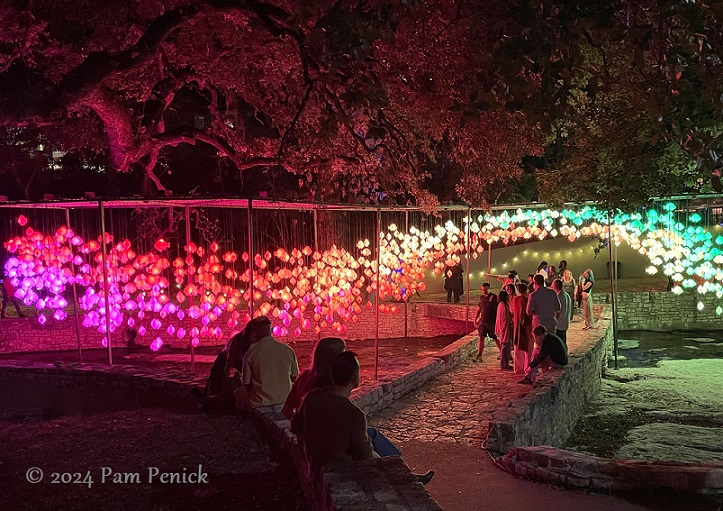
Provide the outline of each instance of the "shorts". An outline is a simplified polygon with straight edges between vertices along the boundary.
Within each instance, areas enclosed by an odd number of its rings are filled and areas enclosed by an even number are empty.
[[[478,333],[480,338],[489,337],[493,339],[497,339],[497,337],[494,331],[494,326],[492,325],[486,325],[482,324],[478,329]]]

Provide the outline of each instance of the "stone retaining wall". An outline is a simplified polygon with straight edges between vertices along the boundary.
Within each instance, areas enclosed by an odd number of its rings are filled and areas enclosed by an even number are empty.
[[[663,489],[702,494],[723,494],[723,463],[711,463],[698,465],[666,462],[654,462],[631,460],[616,460],[592,456],[581,453],[548,447],[513,447],[508,454],[495,460],[499,467],[511,473],[546,483],[564,484],[576,488],[603,490],[625,490],[644,489],[650,491]]]
[[[588,338],[569,354],[568,364],[563,370],[551,371],[539,378],[533,390],[506,409],[501,411],[490,421],[487,442],[487,449],[498,453],[505,453],[514,446],[519,447],[541,445],[562,445],[571,434],[586,405],[598,393],[612,348],[612,330],[609,307],[605,307],[597,322],[597,330],[588,330]]]
[[[0,321],[0,353],[75,350],[78,346],[74,317],[70,316],[65,320],[60,322],[51,318],[42,326],[35,318],[9,318]],[[444,335],[465,333],[464,306],[440,306],[429,303],[413,303],[407,305],[406,337],[433,337]],[[138,343],[148,345],[158,336],[165,344],[183,348],[188,346],[190,338],[179,339],[174,335],[170,335],[165,331],[168,325],[189,330],[194,326],[200,326],[198,320],[195,324],[168,316],[163,320],[164,326],[156,332],[149,327],[147,334],[136,339]],[[363,307],[357,322],[348,322],[343,337],[349,339],[374,339],[376,334],[376,315],[373,308]],[[379,314],[379,338],[396,338],[405,336],[405,319],[404,304],[397,304],[400,312]],[[80,326],[81,345],[83,349],[103,347],[104,336],[95,329]],[[227,341],[231,333],[240,327],[230,328],[223,322],[218,322],[222,332],[221,338],[201,337],[201,344],[205,346],[222,345]],[[321,336],[310,329],[301,333],[300,337],[289,336],[290,340],[316,342]],[[121,340],[121,333],[117,331],[110,336],[114,347],[125,347],[125,342]],[[338,335],[330,329],[322,330],[322,336]],[[271,317],[272,326],[283,326],[278,318]],[[307,312],[308,319],[313,320],[313,312]],[[285,339],[276,335],[281,340]]]
[[[656,331],[677,329],[684,330],[704,330],[723,329],[723,322],[716,309],[723,304],[712,292],[706,295],[688,292],[678,295],[671,292],[640,292],[638,293],[616,293],[617,307],[617,326],[619,330],[652,330]],[[609,294],[601,295],[601,299],[609,302]],[[698,302],[703,304],[702,310],[698,309]]]

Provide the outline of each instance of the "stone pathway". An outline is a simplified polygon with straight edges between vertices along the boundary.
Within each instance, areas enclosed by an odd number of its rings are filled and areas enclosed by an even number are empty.
[[[504,409],[527,394],[533,387],[516,383],[524,376],[499,369],[498,350],[489,338],[484,351],[484,362],[478,363],[468,362],[440,376],[370,417],[370,424],[380,429],[392,440],[401,443],[411,440],[434,442],[447,441],[482,448],[487,435],[488,424],[498,410]],[[568,336],[568,347],[571,352],[589,336],[599,335],[597,330],[582,331],[582,320],[573,320]]]

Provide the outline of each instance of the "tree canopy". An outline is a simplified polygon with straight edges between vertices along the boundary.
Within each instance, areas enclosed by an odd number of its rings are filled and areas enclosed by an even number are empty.
[[[204,191],[237,195],[263,189],[286,198],[314,196],[317,200],[410,203],[427,206],[446,200],[460,200],[478,206],[512,197],[519,182],[529,183],[522,162],[525,157],[540,156],[539,187],[540,197],[563,200],[604,199],[613,203],[630,200],[614,173],[644,177],[635,199],[696,188],[698,175],[708,180],[721,163],[722,5],[695,1],[476,0],[259,1],[205,0],[2,0],[0,6],[0,153],[6,157],[4,171],[19,193],[30,199],[34,176],[47,171],[65,173],[61,181],[85,175],[109,183],[104,194]],[[685,178],[670,178],[671,161]],[[585,181],[586,186],[563,187],[561,183]]]

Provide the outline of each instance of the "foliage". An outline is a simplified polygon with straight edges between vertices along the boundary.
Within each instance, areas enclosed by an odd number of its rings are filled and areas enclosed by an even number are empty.
[[[438,199],[426,189],[431,170],[462,169],[454,200],[460,197],[479,205],[497,193],[497,184],[520,174],[518,163],[525,154],[540,152],[543,140],[535,125],[528,124],[523,112],[480,112],[457,106],[467,99],[480,103],[473,77],[480,53],[493,41],[475,24],[459,18],[467,9],[480,7],[463,1],[423,2],[370,1],[366,3],[315,1],[234,2],[191,0],[161,0],[109,2],[38,0],[28,4],[8,3],[0,17],[0,86],[5,92],[0,125],[32,130],[65,152],[83,148],[88,154],[104,158],[109,171],[141,174],[161,192],[170,186],[183,193],[196,184],[207,190],[239,194],[250,179],[288,197],[312,195],[321,200],[383,201],[434,205]],[[195,181],[181,145],[196,145],[195,167],[215,166],[200,183]],[[136,178],[137,187],[147,194],[151,191]],[[178,168],[187,174],[175,178]]]
[[[699,177],[719,188],[723,133],[722,3],[693,0],[540,0],[298,1],[156,0],[134,1],[35,0],[31,2],[4,0],[0,14],[0,128],[27,130],[27,136],[81,157],[110,172],[131,173],[136,193],[203,191],[236,195],[265,189],[276,196],[334,201],[412,203],[427,207],[442,201],[462,200],[474,206],[515,199],[532,184],[521,163],[526,156],[539,156],[550,141],[539,182],[541,198],[555,201],[592,199],[625,209],[652,196],[700,189]]]
[[[542,173],[540,190],[544,200],[597,200],[606,205],[628,209],[652,196],[699,190],[712,176],[719,176],[721,166],[723,86],[722,4],[678,0],[632,2],[619,0],[588,1],[570,0],[531,2],[520,0],[498,4],[503,20],[518,12],[517,23],[504,23],[499,29],[504,33],[481,80],[510,109],[521,109],[557,141],[551,149],[553,163]],[[692,172],[690,161],[695,163],[697,176]]]

